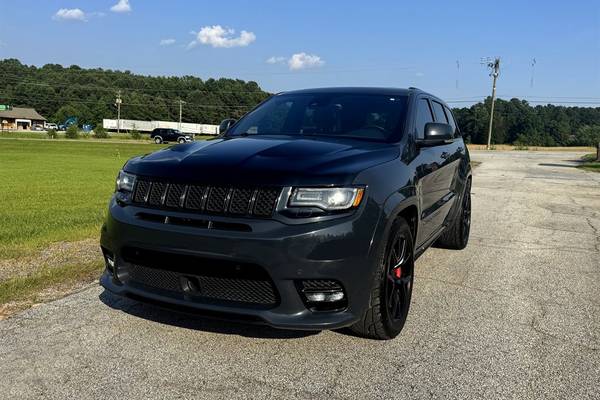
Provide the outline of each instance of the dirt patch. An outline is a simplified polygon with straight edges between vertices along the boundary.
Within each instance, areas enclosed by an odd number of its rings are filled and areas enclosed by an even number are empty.
[[[13,315],[28,308],[35,307],[48,302],[53,301],[88,288],[97,285],[97,277],[94,276],[84,281],[66,283],[50,287],[43,290],[28,298],[22,300],[9,302],[4,304],[0,304],[0,321],[4,320]]]
[[[0,282],[16,277],[28,276],[38,271],[43,267],[56,267],[68,264],[74,264],[78,263],[85,264],[100,260],[102,256],[97,238],[93,238],[74,242],[60,242],[54,243],[48,247],[32,255],[23,257],[0,260]]]
[[[6,302],[0,301],[0,321],[21,311],[39,304],[55,300],[88,287],[97,281],[102,262],[102,256],[97,238],[72,242],[57,242],[34,254],[22,257],[0,260],[0,288],[3,292]]]

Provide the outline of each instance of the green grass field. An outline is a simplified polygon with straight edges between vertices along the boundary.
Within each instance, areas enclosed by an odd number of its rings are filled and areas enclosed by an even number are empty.
[[[128,158],[158,150],[159,146],[139,143],[103,143],[99,141],[76,140],[72,141],[0,140],[0,168],[2,175],[0,182],[0,248],[0,259],[19,257],[56,241],[73,241],[96,236],[105,216],[107,204],[113,190],[116,174]]]
[[[96,139],[93,134],[85,134],[80,131],[78,139],[68,139],[71,140],[90,140],[103,142],[108,141],[118,141],[125,140],[133,142],[147,143],[151,141],[149,133],[142,134],[141,139],[133,139],[129,133],[121,133],[109,132],[109,138],[105,139]],[[47,132],[27,131],[0,131],[0,138],[17,139],[36,139],[53,140],[48,137]],[[195,140],[202,140],[216,136],[213,135],[200,135],[198,134],[194,136]],[[66,139],[64,132],[57,132],[57,139]]]

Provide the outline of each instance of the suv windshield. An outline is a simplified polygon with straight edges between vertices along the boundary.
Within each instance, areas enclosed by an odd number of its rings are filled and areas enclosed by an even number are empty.
[[[406,112],[407,96],[400,95],[396,96],[372,94],[340,93],[292,93],[274,96],[243,118],[228,132],[226,136],[257,135],[299,135],[332,136],[382,141],[391,141],[398,138],[401,132]]]

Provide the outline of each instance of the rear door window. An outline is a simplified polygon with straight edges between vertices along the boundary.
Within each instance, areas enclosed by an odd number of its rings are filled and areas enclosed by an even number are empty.
[[[454,136],[456,137],[460,136],[460,133],[458,129],[457,130],[457,125],[453,115],[451,111],[446,107],[444,107],[448,120],[448,122],[452,127],[454,131]]]
[[[431,110],[428,99],[422,98],[418,102],[416,119],[415,126],[417,133],[417,139],[424,139],[424,128],[426,124],[430,122],[434,122],[433,116]]]
[[[432,100],[432,105],[435,117],[435,121],[439,123],[448,123],[448,120],[445,113],[443,106],[439,102],[433,101]]]

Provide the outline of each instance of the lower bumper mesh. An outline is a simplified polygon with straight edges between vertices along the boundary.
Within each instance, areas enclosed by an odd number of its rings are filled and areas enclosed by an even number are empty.
[[[199,299],[208,299],[216,301],[242,303],[263,306],[275,306],[278,300],[275,289],[271,281],[267,280],[240,279],[229,277],[221,277],[185,274],[179,272],[157,269],[133,264],[128,267],[128,283],[164,290],[175,293],[190,295]]]

